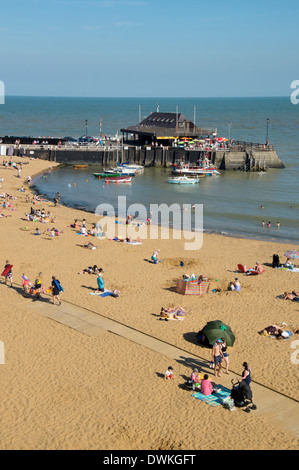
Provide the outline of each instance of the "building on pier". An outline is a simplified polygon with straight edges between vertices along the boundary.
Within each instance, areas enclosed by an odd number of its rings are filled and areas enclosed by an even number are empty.
[[[163,143],[165,146],[170,145],[184,138],[202,138],[211,136],[218,131],[215,129],[206,129],[198,127],[190,120],[180,113],[170,113],[154,112],[138,124],[136,125],[121,129],[124,142],[139,145],[154,145]]]

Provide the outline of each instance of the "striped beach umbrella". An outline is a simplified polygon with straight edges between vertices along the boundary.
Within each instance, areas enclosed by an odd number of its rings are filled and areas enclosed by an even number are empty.
[[[290,250],[288,251],[283,255],[288,258],[295,259],[299,258],[299,251],[297,250]]]

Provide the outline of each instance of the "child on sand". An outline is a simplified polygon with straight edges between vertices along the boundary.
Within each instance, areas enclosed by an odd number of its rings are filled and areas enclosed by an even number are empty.
[[[153,264],[157,264],[159,260],[159,254],[157,254],[161,251],[160,250],[156,250],[158,251],[155,251],[151,257],[151,260],[155,263]]]
[[[169,366],[164,375],[165,380],[172,379],[174,378],[173,369],[171,366]]]

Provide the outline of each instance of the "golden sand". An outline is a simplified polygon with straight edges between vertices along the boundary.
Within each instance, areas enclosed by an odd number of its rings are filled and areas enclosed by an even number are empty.
[[[0,413],[1,419],[0,449],[182,449],[296,449],[299,443],[293,435],[278,428],[259,413],[247,415],[240,410],[230,412],[221,407],[213,408],[195,399],[181,387],[192,371],[187,361],[173,362],[163,355],[104,330],[98,337],[90,337],[29,310],[20,290],[22,273],[26,274],[32,282],[40,271],[46,288],[50,285],[52,275],[57,276],[64,288],[62,299],[132,327],[209,360],[212,351],[195,344],[195,333],[211,320],[221,320],[230,325],[237,338],[233,348],[229,348],[231,376],[241,372],[243,361],[249,362],[254,380],[298,400],[298,366],[291,361],[292,339],[280,341],[259,335],[259,331],[271,324],[285,322],[287,330],[299,325],[298,303],[276,299],[277,295],[299,288],[299,274],[271,269],[273,252],[283,257],[287,245],[275,243],[232,238],[215,235],[205,235],[202,250],[184,252],[184,240],[142,240],[142,245],[133,246],[108,240],[88,239],[98,247],[94,251],[77,246],[86,243],[87,238],[78,236],[69,226],[76,218],[80,222],[85,217],[89,229],[98,219],[95,215],[47,202],[39,203],[38,208],[51,211],[57,219],[55,226],[63,231],[62,235],[51,240],[48,230],[54,225],[26,221],[25,215],[32,205],[24,201],[29,189],[25,183],[27,176],[46,170],[50,163],[46,161],[21,159],[25,162],[20,180],[15,169],[0,169],[1,189],[17,198],[11,201],[12,207],[2,211],[7,217],[0,220],[0,238],[3,267],[7,258],[13,266],[14,289],[1,284],[1,340],[5,345],[5,365],[0,365],[1,395]],[[203,274],[211,280],[211,287],[222,291],[202,296],[181,296],[175,292],[176,279],[186,273]],[[96,287],[96,275],[78,275],[82,269],[95,264],[104,269],[105,288],[120,290],[120,298],[89,296]],[[159,321],[160,307],[182,306],[190,312],[183,321]],[[253,267],[257,259],[265,265],[265,273],[253,277],[235,273],[238,262]],[[237,275],[243,288],[240,293],[227,291],[226,287]],[[162,262],[155,266],[147,261],[155,249],[160,249]],[[169,364],[173,366],[176,378],[168,383],[162,377]],[[36,226],[43,232],[41,236],[33,236]],[[26,193],[17,191],[24,182]],[[186,264],[183,268],[179,266],[181,260]]]

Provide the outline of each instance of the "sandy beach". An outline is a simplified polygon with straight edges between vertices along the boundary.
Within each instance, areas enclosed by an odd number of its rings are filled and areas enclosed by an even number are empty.
[[[257,333],[272,324],[283,324],[284,330],[299,327],[299,303],[277,299],[277,295],[299,289],[299,274],[271,268],[273,254],[278,253],[283,262],[285,249],[298,249],[298,246],[205,234],[202,249],[195,251],[184,251],[184,240],[151,240],[141,236],[142,244],[135,246],[104,239],[82,237],[70,226],[76,218],[80,224],[85,217],[88,229],[99,220],[98,216],[63,206],[63,200],[58,207],[51,201],[41,201],[33,207],[52,212],[56,219],[54,226],[64,232],[52,240],[48,233],[54,223],[27,222],[25,214],[30,212],[32,197],[26,203],[26,195],[31,193],[26,179],[57,165],[51,162],[14,157],[14,161],[24,163],[20,179],[16,169],[0,167],[1,193],[12,194],[11,206],[2,210],[0,237],[3,267],[7,259],[13,266],[13,289],[1,282],[1,339],[5,346],[5,364],[0,365],[1,395],[1,449],[119,449],[126,450],[163,449],[167,450],[234,449],[297,449],[299,441],[293,434],[277,427],[258,410],[247,415],[242,410],[229,411],[220,406],[213,408],[191,396],[182,386],[193,370],[188,360],[172,361],[165,356],[105,330],[100,335],[92,337],[65,326],[42,315],[43,301],[39,310],[31,311],[21,292],[21,277],[24,272],[31,281],[42,271],[45,289],[50,286],[52,275],[56,276],[63,286],[62,302],[68,302],[109,318],[196,355],[209,363],[212,349],[200,347],[194,336],[209,320],[221,320],[231,326],[236,338],[235,347],[229,348],[230,378],[242,373],[242,362],[247,361],[251,367],[253,380],[298,401],[299,366],[290,359],[295,350],[291,345],[299,336],[280,341]],[[182,296],[175,292],[176,280],[184,274],[205,275],[211,283],[209,294],[201,296]],[[82,269],[94,265],[104,268],[105,288],[121,292],[118,298],[88,295],[96,289],[96,276],[78,274]],[[161,307],[183,307],[189,312],[183,321],[160,321],[160,311]],[[263,264],[265,272],[257,277],[236,273],[239,262],[253,268],[257,259]],[[227,285],[238,276],[242,292],[228,292]],[[165,382],[163,375],[169,364],[174,368],[175,380]],[[162,262],[155,265],[147,261],[158,248]],[[89,240],[97,247],[94,251],[80,247]],[[41,236],[33,236],[37,227],[42,231]],[[51,301],[50,295],[41,295],[45,301]],[[221,385],[221,378],[211,378]],[[26,192],[18,191],[23,184]]]

